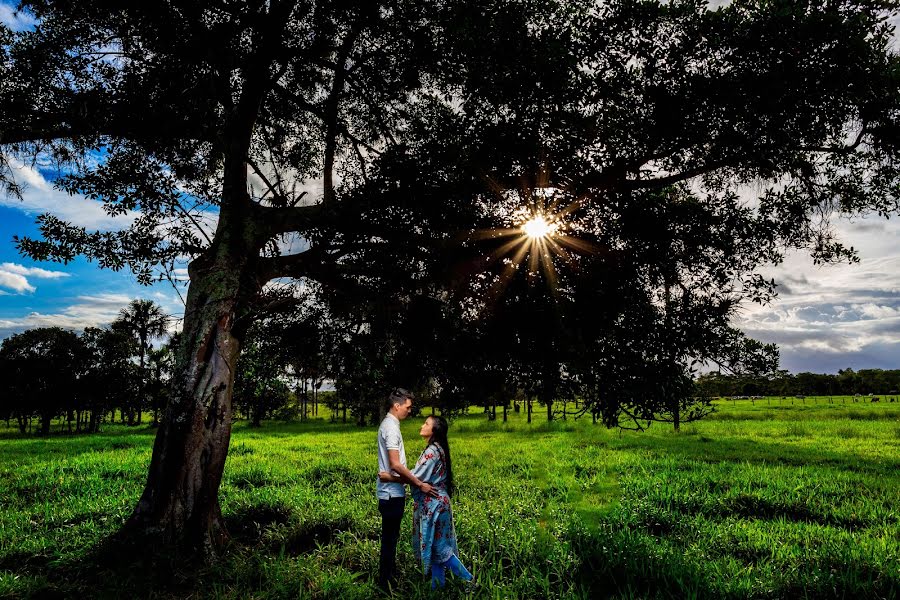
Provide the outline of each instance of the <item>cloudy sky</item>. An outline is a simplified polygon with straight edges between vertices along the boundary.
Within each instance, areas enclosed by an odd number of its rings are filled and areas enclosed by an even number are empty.
[[[131,299],[139,297],[155,300],[170,314],[180,317],[183,313],[183,307],[174,289],[167,283],[160,283],[148,288],[137,284],[130,272],[116,272],[100,269],[94,264],[80,258],[67,265],[55,263],[38,263],[24,258],[16,251],[12,236],[39,236],[34,217],[42,213],[52,213],[73,223],[92,229],[112,230],[127,226],[133,217],[128,215],[114,219],[106,215],[99,203],[80,197],[72,197],[55,189],[48,181],[55,175],[51,172],[24,166],[17,170],[17,179],[26,186],[21,200],[0,195],[0,339],[29,328],[56,325],[75,329],[108,324]]]
[[[765,271],[780,284],[780,298],[770,306],[746,305],[736,322],[751,337],[781,346],[782,366],[790,371],[834,372],[841,368],[900,368],[900,220],[872,217],[838,221],[838,228],[845,243],[858,249],[861,260],[859,264],[815,266],[804,254],[790,255],[784,264]],[[174,317],[183,315],[183,305],[169,283],[160,283],[148,288],[137,285],[130,273],[102,270],[81,258],[67,265],[33,262],[18,255],[11,238],[15,235],[37,235],[33,217],[45,211],[87,228],[110,229],[125,227],[133,216],[109,218],[97,202],[64,194],[51,186],[54,172],[22,166],[18,179],[26,184],[23,200],[0,197],[0,339],[32,327],[58,325],[75,329],[107,325],[130,300],[137,297],[153,299]],[[15,14],[8,0],[0,0],[0,21],[18,30],[34,26],[29,17]]]

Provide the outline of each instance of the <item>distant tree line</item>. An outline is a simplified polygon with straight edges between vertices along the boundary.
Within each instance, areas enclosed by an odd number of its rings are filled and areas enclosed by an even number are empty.
[[[561,312],[552,297],[542,297],[526,282],[509,283],[506,306],[493,320],[472,320],[446,309],[438,302],[414,298],[400,303],[356,301],[349,306],[323,301],[314,287],[270,289],[267,302],[279,311],[254,321],[246,331],[235,375],[234,412],[258,426],[266,418],[303,419],[317,414],[320,404],[328,407],[332,419],[363,424],[377,422],[384,413],[383,401],[391,387],[399,385],[412,389],[422,410],[450,414],[481,406],[489,419],[507,419],[510,411],[523,412],[530,423],[536,410],[544,411],[547,420],[585,416],[608,425],[619,425],[619,415],[626,415],[622,425],[642,427],[653,420],[676,424],[701,418],[710,411],[708,399],[699,397],[680,360],[665,354],[665,337],[660,330],[652,340],[644,329],[642,341],[609,348],[586,342],[583,328],[599,326],[593,316],[570,322],[567,316],[583,313],[570,306]],[[725,344],[740,356],[729,361],[731,366],[744,366],[745,372],[768,373],[778,364],[776,348],[736,335]],[[320,391],[327,380],[335,391],[323,396]],[[687,329],[678,335],[694,335]],[[629,325],[630,334],[639,332]]]
[[[39,433],[48,434],[53,419],[63,418],[70,432],[97,432],[104,422],[111,422],[118,416],[121,422],[130,425],[141,425],[145,411],[152,412],[152,425],[156,425],[165,406],[167,384],[173,364],[172,346],[177,342],[177,334],[156,348],[151,343],[166,336],[171,319],[157,304],[147,300],[133,300],[107,328],[87,327],[80,334],[58,327],[45,327],[28,330],[5,339],[0,346],[0,416],[9,426],[13,420],[21,432],[31,431],[36,424]]]
[[[837,374],[821,374],[806,372],[792,374],[785,371],[779,371],[771,376],[745,376],[714,373],[704,374],[696,379],[698,395],[715,397],[732,396],[793,396],[866,395],[870,394],[881,395],[896,394],[900,388],[900,370],[864,369],[856,371],[848,368],[839,370]]]
[[[464,330],[424,307],[404,308],[403,319],[387,311],[349,318],[330,311],[310,298],[294,298],[284,289],[271,300],[284,303],[289,308],[250,325],[237,365],[234,394],[234,417],[260,427],[264,419],[297,420],[318,416],[320,406],[328,407],[331,420],[353,421],[361,425],[378,420],[388,385],[401,384],[413,388],[424,411],[451,413],[481,406],[489,419],[506,418],[509,410],[526,412],[529,423],[536,404],[546,409],[547,419],[592,414],[596,422],[603,408],[602,385],[602,369],[526,369],[520,354],[531,349],[504,345],[502,334],[495,330]],[[148,411],[155,427],[166,405],[179,334],[168,335],[171,318],[150,300],[134,300],[105,328],[86,327],[80,334],[57,327],[37,328],[8,337],[0,346],[0,418],[26,432],[49,433],[53,419],[62,419],[69,432],[97,432],[103,423],[141,424]],[[709,412],[709,400],[713,397],[882,394],[896,393],[900,386],[900,370],[844,369],[835,374],[797,373],[761,368],[755,373],[732,374],[708,373],[674,391],[642,384],[652,378],[634,378],[637,388],[618,391],[658,396],[654,414],[643,413],[640,420],[672,422],[671,397],[685,398],[678,407],[680,421],[696,420]],[[536,347],[553,347],[552,340],[533,340]],[[326,381],[334,385],[335,391],[321,391]]]
[[[168,332],[172,318],[151,300],[133,300],[107,328],[87,327],[79,333],[59,327],[34,328],[8,337],[0,345],[0,419],[24,432],[50,433],[53,421],[61,419],[67,432],[97,433],[103,424],[117,422],[131,426],[143,425],[149,412],[151,426],[157,426],[170,396],[169,387],[181,334]],[[333,392],[320,392],[326,377],[334,377],[334,353],[324,352],[335,345],[322,346],[321,329],[307,314],[295,310],[285,317],[260,321],[250,329],[239,360],[234,393],[234,417],[259,426],[263,419],[302,420],[319,414],[319,405],[328,406],[334,414],[355,415],[361,410]]]
[[[668,364],[651,353],[613,364],[586,353],[562,355],[563,341],[547,334],[553,328],[541,327],[511,336],[513,322],[554,319],[525,305],[489,325],[472,327],[426,303],[401,307],[374,305],[346,314],[322,303],[311,292],[295,298],[295,289],[272,290],[270,301],[283,309],[249,325],[237,364],[233,395],[233,419],[249,419],[252,426],[261,426],[264,419],[301,420],[318,416],[320,406],[328,407],[331,419],[360,424],[378,422],[389,387],[403,385],[414,390],[419,408],[448,414],[482,406],[488,419],[507,418],[509,410],[526,413],[529,423],[537,406],[545,410],[547,419],[587,416],[608,422],[606,411],[617,411],[622,398],[633,404],[639,396],[644,412],[629,415],[635,423],[655,421],[680,422],[698,419],[709,412],[709,398],[696,393],[688,376],[654,379],[653,375]],[[62,419],[68,432],[97,432],[105,422],[141,426],[148,411],[156,427],[167,404],[180,335],[167,333],[172,319],[150,300],[134,300],[105,328],[86,327],[80,334],[57,327],[36,328],[9,337],[0,344],[0,418],[24,433],[35,430],[48,435],[54,419]],[[610,388],[604,375],[606,368],[631,369],[630,386]],[[541,355],[547,356],[542,368],[528,368]],[[326,380],[335,391],[322,392]],[[749,381],[768,382],[763,376]]]

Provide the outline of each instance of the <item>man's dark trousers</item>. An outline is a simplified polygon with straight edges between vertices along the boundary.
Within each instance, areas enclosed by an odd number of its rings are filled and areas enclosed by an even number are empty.
[[[396,573],[396,549],[399,537],[401,523],[405,506],[405,497],[398,497],[385,500],[379,499],[379,511],[382,517],[381,544],[378,587],[387,592],[389,583],[393,583]]]

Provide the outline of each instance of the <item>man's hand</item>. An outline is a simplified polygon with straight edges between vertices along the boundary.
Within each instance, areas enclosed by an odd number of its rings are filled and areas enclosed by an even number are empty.
[[[396,480],[394,476],[390,472],[384,471],[380,471],[378,475],[380,482],[395,482]]]
[[[438,497],[439,495],[438,491],[430,484],[422,482],[419,488],[423,493],[429,495],[433,497]]]

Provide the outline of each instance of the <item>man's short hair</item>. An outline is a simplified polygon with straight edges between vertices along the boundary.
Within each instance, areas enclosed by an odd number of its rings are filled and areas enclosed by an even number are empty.
[[[394,404],[404,404],[407,399],[414,400],[415,398],[412,392],[404,388],[399,387],[393,389],[388,396],[387,407],[389,411]]]

